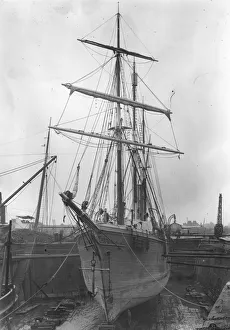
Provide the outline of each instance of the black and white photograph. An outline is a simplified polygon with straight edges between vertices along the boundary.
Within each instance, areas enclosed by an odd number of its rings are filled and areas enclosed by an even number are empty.
[[[230,0],[0,0],[0,124],[0,330],[173,330],[230,329],[230,100]]]

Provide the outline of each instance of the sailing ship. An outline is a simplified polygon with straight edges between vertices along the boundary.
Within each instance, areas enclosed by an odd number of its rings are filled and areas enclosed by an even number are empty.
[[[74,83],[62,84],[70,91],[70,95],[80,93],[93,98],[90,108],[94,107],[99,108],[99,115],[105,115],[102,121],[98,115],[96,122],[100,125],[100,133],[95,131],[95,126],[89,131],[63,127],[59,122],[56,126],[51,126],[56,132],[74,140],[75,136],[80,136],[77,141],[79,148],[84,147],[72,181],[73,189],[67,190],[60,195],[70,214],[75,220],[79,228],[79,233],[76,237],[81,261],[81,267],[86,285],[89,291],[99,302],[104,309],[107,322],[111,323],[125,310],[149,300],[160,293],[167,284],[170,273],[170,267],[163,256],[167,250],[167,241],[164,230],[166,219],[158,179],[155,161],[155,154],[172,154],[177,156],[183,153],[176,148],[171,148],[158,146],[151,143],[146,124],[146,113],[149,112],[164,116],[170,120],[171,111],[167,107],[150,105],[138,100],[137,90],[138,80],[142,80],[137,72],[136,59],[153,62],[158,62],[154,57],[128,50],[121,46],[121,15],[118,10],[116,17],[116,45],[104,44],[87,39],[78,39],[81,43],[106,50],[112,54],[110,59],[102,65],[103,70],[108,63],[114,61],[113,77],[105,93],[97,90],[87,89]],[[125,83],[126,79],[123,61],[129,64],[131,83],[131,94],[127,92]],[[82,166],[83,157],[86,157],[86,164],[83,168],[82,177],[80,173]],[[79,194],[85,185],[85,196]],[[86,172],[89,168],[88,181]],[[132,66],[127,58],[132,60]],[[89,157],[93,155],[93,162]]]
[[[17,293],[16,292],[16,288],[12,280],[13,276],[12,271],[12,266],[11,245],[11,239],[12,221],[10,221],[9,225],[8,238],[6,243],[5,244],[5,248],[3,262],[2,267],[0,294],[0,317],[2,316],[14,306],[17,301],[18,297]]]

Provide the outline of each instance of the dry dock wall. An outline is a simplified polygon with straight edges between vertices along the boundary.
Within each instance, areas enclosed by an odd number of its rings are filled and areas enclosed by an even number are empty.
[[[213,258],[207,259],[203,258],[205,259],[197,260],[198,265],[199,264],[207,265],[211,266],[206,268],[202,267],[197,267],[196,270],[197,279],[203,287],[205,292],[212,300],[214,302],[216,301],[226,283],[230,280],[230,270],[226,269],[222,269],[214,268],[210,267],[213,265],[218,266],[218,265],[227,267],[226,266],[230,267],[230,259]]]
[[[184,251],[194,251],[198,249],[200,243],[202,238],[200,237],[195,237],[183,236],[179,238],[174,237],[170,239],[169,246],[169,251],[171,252]],[[182,265],[178,264],[172,264],[171,267],[171,277],[175,277],[179,280],[185,278],[193,277],[195,274],[195,266]],[[188,258],[184,257],[186,258],[173,258],[172,261],[175,262],[186,262],[186,263],[190,262],[194,264],[195,262],[195,258]]]
[[[203,239],[198,249],[207,250],[209,254],[216,253],[223,254],[224,258],[223,259],[219,258],[204,258],[197,260],[197,264],[209,265],[211,267],[196,267],[196,271],[197,279],[203,287],[206,294],[211,298],[213,302],[215,302],[227,282],[230,281],[230,269],[224,269],[212,268],[211,265],[226,267],[230,267],[230,259],[226,258],[226,256],[230,256],[230,246],[229,242],[226,242],[221,239],[220,240],[214,239]]]
[[[70,297],[74,295],[83,294],[87,291],[84,282],[82,274],[79,268],[81,267],[80,258],[78,254],[78,249],[74,242],[66,242],[62,243],[56,243],[48,244],[42,243],[34,245],[30,243],[12,244],[12,256],[15,257],[22,255],[40,255],[42,258],[30,259],[13,259],[13,278],[19,294],[20,291],[20,298],[26,300],[32,295],[57,272],[57,273],[53,280],[43,289],[44,293],[42,291],[38,294],[42,297]],[[68,258],[65,261],[65,256],[72,250]]]

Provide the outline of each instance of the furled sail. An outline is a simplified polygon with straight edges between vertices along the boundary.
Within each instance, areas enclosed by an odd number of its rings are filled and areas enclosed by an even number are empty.
[[[73,200],[76,196],[78,191],[79,179],[80,168],[80,164],[78,164],[77,169],[76,178],[75,183],[73,189]]]
[[[132,145],[140,147],[144,147],[150,149],[158,150],[162,151],[167,152],[178,154],[184,154],[184,153],[178,150],[170,149],[171,148],[162,147],[151,144],[145,144],[129,140],[121,139],[114,138],[107,135],[103,135],[98,133],[92,133],[85,132],[81,130],[77,130],[73,129],[63,128],[55,126],[51,126],[49,127],[55,130],[60,131],[77,134],[81,135],[90,136],[95,138],[107,140],[112,141],[119,143],[130,145]]]
[[[148,60],[158,62],[155,58],[130,51],[123,48],[111,46],[109,45],[103,44],[93,41],[85,39],[78,39],[78,41],[80,41],[84,43],[91,44],[91,45],[103,48],[112,50],[114,52],[119,53],[123,53],[123,54],[132,56]]]
[[[67,84],[61,84],[64,86],[69,89],[70,89],[71,93],[76,92],[74,91],[97,98],[99,98],[113,102],[119,103],[125,105],[131,106],[135,108],[140,108],[148,111],[160,113],[165,114],[170,120],[170,114],[172,113],[170,110],[166,110],[153,106],[136,101],[130,99],[124,98],[117,96],[92,90],[83,88],[81,87],[74,86],[69,83],[65,83]]]

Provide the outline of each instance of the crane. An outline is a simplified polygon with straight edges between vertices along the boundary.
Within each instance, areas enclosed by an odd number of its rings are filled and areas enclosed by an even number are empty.
[[[223,233],[223,229],[222,216],[222,194],[219,194],[218,212],[217,215],[217,222],[214,228],[214,236],[217,238],[221,237]]]

